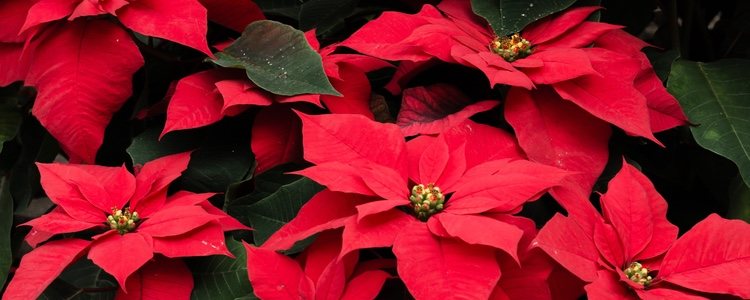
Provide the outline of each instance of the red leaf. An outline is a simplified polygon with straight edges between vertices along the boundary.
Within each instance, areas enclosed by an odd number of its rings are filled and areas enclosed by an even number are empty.
[[[623,28],[623,26],[598,22],[591,22],[585,21],[576,26],[575,28],[564,35],[546,43],[535,46],[535,51],[558,48],[584,48],[589,46],[599,37],[615,30]]]
[[[289,108],[278,105],[262,108],[254,120],[252,131],[251,148],[257,162],[256,174],[259,174],[278,165],[301,160],[302,156],[301,141],[301,123]]]
[[[328,162],[340,162],[352,165],[364,164],[371,162],[396,170],[401,174],[406,174],[406,156],[404,139],[397,125],[378,123],[359,115],[326,115],[312,116],[299,113],[303,126],[302,132],[303,134],[304,158],[315,164],[320,164]],[[378,141],[375,145],[372,141]]]
[[[532,42],[532,44],[541,44],[560,36],[574,28],[581,23],[592,13],[601,8],[593,6],[565,10],[562,14],[555,15],[534,23],[525,28],[522,33],[522,36]]]
[[[23,43],[6,43],[0,42],[0,69],[4,70],[0,75],[0,87],[6,86],[17,81],[21,81],[25,79],[28,66],[27,62],[22,59]],[[2,10],[1,6],[0,10]]]
[[[192,274],[183,261],[178,259],[167,259],[157,255],[154,260],[150,261],[131,277],[127,280],[127,293],[119,289],[115,299],[125,300],[128,299],[153,300],[164,299],[189,299],[194,285]]]
[[[46,129],[61,143],[61,147],[70,155],[70,161],[93,163],[98,149],[102,142],[105,128],[113,115],[125,102],[131,94],[132,75],[143,65],[143,59],[128,33],[116,24],[100,19],[78,20],[68,23],[64,26],[52,27],[40,36],[38,42],[30,45],[33,49],[30,53],[31,63],[26,83],[37,87],[38,93],[32,112]]]
[[[267,106],[272,104],[272,96],[267,92],[254,85],[248,80],[244,78],[232,79],[222,80],[215,83],[217,89],[223,98],[223,105],[221,113],[224,115],[235,115],[240,112],[243,111],[246,106],[250,105]]]
[[[234,78],[235,74],[224,69],[214,69],[196,73],[180,79],[170,100],[167,110],[167,119],[164,128],[159,138],[172,131],[195,128],[205,126],[219,121],[224,115],[222,112],[224,101],[215,84],[220,81],[228,79]]]
[[[572,79],[586,75],[598,75],[592,66],[585,52],[580,49],[556,49],[558,48],[547,51],[541,51],[533,54],[530,58],[542,60],[543,66],[536,68],[529,68],[522,71],[536,84],[551,84]]]
[[[209,214],[199,206],[177,206],[166,209],[161,209],[151,215],[137,227],[139,232],[155,237],[161,237],[176,236],[184,234],[189,231],[202,226],[207,223],[218,219],[216,216]]]
[[[410,88],[403,91],[401,110],[397,117],[397,122],[405,136],[410,136],[420,134],[435,134],[440,133],[463,122],[476,113],[490,110],[499,103],[495,101],[483,101],[474,103],[458,89],[451,85],[443,84],[436,84],[431,86]]]
[[[199,0],[202,5],[207,9],[208,15],[208,19],[228,28],[232,29],[237,32],[242,32],[249,23],[258,20],[264,20],[265,17],[259,6],[252,1],[237,1],[215,0]]]
[[[369,22],[340,44],[358,51],[358,52],[379,58],[395,61],[402,60],[420,61],[428,59],[432,57],[418,48],[410,45],[405,45],[404,40],[410,37],[414,30],[429,23],[420,16],[432,15],[435,16],[441,14],[433,7],[428,5],[423,7],[421,11],[415,15],[411,15],[398,12],[386,11],[377,18]]]
[[[482,52],[476,53],[476,50],[464,49],[464,53],[460,53],[455,51],[451,54],[466,62],[468,66],[474,66],[486,75],[489,81],[491,87],[501,84],[515,86],[530,89],[535,86],[529,77],[515,68],[501,57],[491,52]]]
[[[344,227],[341,255],[342,256],[352,251],[365,248],[386,247],[390,247],[399,234],[406,228],[413,226],[419,227],[425,226],[413,216],[405,213],[399,210],[392,209],[387,211],[365,217],[360,220],[353,218],[348,219]]]
[[[187,168],[190,158],[190,151],[176,154],[164,156],[144,164],[142,168],[136,173],[136,190],[131,200],[130,205],[133,210],[137,210],[142,216],[147,217],[163,206],[166,199],[166,192],[169,184],[181,175],[183,171]]]
[[[400,232],[393,246],[393,251],[397,259],[398,273],[411,294],[418,299],[441,299],[454,298],[477,299],[488,299],[500,276],[500,272],[493,249],[485,246],[474,246],[450,239],[437,238],[428,231],[425,225],[404,227]]]
[[[103,187],[94,176],[85,170],[97,167],[92,166],[80,165],[47,164],[37,163],[41,178],[40,181],[47,195],[53,203],[58,204],[70,216],[80,221],[92,223],[103,223],[106,219],[106,213],[109,212],[112,206],[108,206],[108,199]],[[93,195],[93,199],[88,197]]]
[[[507,132],[501,129],[482,124],[476,123],[470,120],[467,120],[462,123],[444,132],[443,135],[449,145],[456,145],[465,143],[466,169],[469,169],[479,164],[489,161],[503,159],[519,159],[524,157],[514,137]]]
[[[372,111],[370,109],[370,103],[371,89],[369,81],[365,73],[361,70],[353,66],[346,64],[338,65],[340,79],[333,78],[329,78],[333,87],[343,95],[340,97],[325,95],[321,95],[320,99],[333,114],[360,114],[370,119],[374,119]]]
[[[334,262],[337,258],[339,254],[341,245],[341,234],[339,230],[329,230],[318,235],[313,242],[298,259],[303,261],[304,267],[304,272],[312,281],[317,286],[321,286],[319,281],[324,280],[321,276],[330,276],[323,274],[332,270],[328,270],[332,264],[341,264],[341,270],[342,276],[346,277],[343,264]],[[316,293],[319,292],[316,287]],[[352,257],[357,256],[352,254]],[[342,277],[341,279],[346,279]]]
[[[19,35],[21,27],[22,27],[31,7],[35,4],[34,1],[22,0],[6,0],[1,2],[0,3],[0,43],[23,43],[26,39],[27,35]]]
[[[574,172],[564,183],[565,187],[572,189],[582,196],[574,202],[570,203],[559,197],[557,199],[565,209],[574,214],[580,211],[589,211],[590,207],[588,197],[591,193],[594,184],[606,165],[608,158],[608,142],[611,132],[610,126],[564,100],[547,88],[530,91],[512,87],[506,99],[505,116],[507,120],[515,130],[520,145],[528,156],[530,160]]]
[[[357,168],[351,166],[343,163],[335,162],[329,162],[310,167],[306,169],[292,173],[307,177],[327,187],[329,190],[337,192],[352,193],[369,196],[373,196],[377,195],[365,182]]]
[[[705,219],[697,224],[675,242],[665,255],[657,278],[694,290],[712,293],[730,294],[746,299],[750,298],[750,275],[747,271],[750,267],[750,234],[750,226],[743,221],[724,219],[715,214],[711,214]]]
[[[556,214],[540,231],[533,245],[540,247],[557,262],[578,277],[587,282],[593,282],[597,277],[599,253],[590,235],[571,218]]]
[[[353,218],[356,213],[356,205],[366,202],[366,198],[356,195],[334,192],[327,189],[320,192],[314,196],[301,208],[296,217],[286,224],[272,235],[261,247],[273,250],[285,250],[291,248],[295,242],[299,241],[324,230],[342,227],[347,220]]]
[[[432,141],[422,153],[419,159],[418,170],[419,170],[418,183],[427,184],[436,183],[447,166],[450,156],[448,145],[442,137],[438,137],[440,138],[432,139]]]
[[[635,293],[628,289],[626,284],[618,280],[619,278],[613,272],[606,270],[600,270],[598,273],[598,278],[591,283],[585,286],[588,298],[593,300],[620,299],[638,299]]]
[[[71,217],[60,207],[58,206],[50,212],[37,218],[23,224],[19,225],[32,226],[32,230],[36,230],[53,234],[69,233],[78,232],[102,225],[104,224],[103,219],[98,222],[87,222],[78,220]]]
[[[549,189],[558,185],[569,174],[559,169],[523,160],[509,161],[495,161],[486,163],[469,170],[453,188],[457,191],[446,205],[446,210],[450,209],[453,212],[461,207],[461,202],[471,198],[485,198],[500,201],[492,206],[499,211],[510,211],[529,201],[534,200]],[[495,168],[489,168],[494,172],[479,171],[494,164]]]
[[[140,0],[131,2],[126,6],[117,11],[118,18],[125,26],[141,34],[162,38],[199,50],[207,55],[212,56],[206,40],[207,26],[207,10],[196,0]]]
[[[523,231],[516,226],[479,215],[456,215],[448,213],[441,213],[434,216],[441,224],[448,235],[473,245],[484,245],[496,248],[503,251],[512,257],[516,262],[521,263],[518,254],[518,247],[520,240],[523,235]]]
[[[649,179],[632,166],[623,161],[623,167],[609,183],[607,191],[601,198],[602,209],[605,216],[614,227],[621,239],[624,250],[625,258],[630,261],[641,260],[654,257],[663,254],[673,243],[676,239],[678,234],[678,228],[666,219],[667,203],[656,191]]]
[[[378,295],[386,280],[391,277],[390,274],[380,270],[369,270],[371,271],[366,271],[352,278],[348,283],[341,298],[343,300],[355,300],[359,299],[363,300],[374,299]]]
[[[263,299],[314,299],[315,294],[314,285],[311,279],[306,276],[296,261],[283,255],[264,248],[258,248],[243,242],[247,253],[247,266],[248,274],[255,295]]]
[[[61,19],[71,14],[74,10],[77,4],[81,2],[80,0],[40,0],[35,3],[28,10],[25,21],[18,31],[16,31],[16,34],[27,31],[28,29],[37,25]],[[25,1],[28,2],[33,3],[33,1]]]
[[[562,98],[571,101],[593,115],[623,129],[628,133],[640,136],[651,140],[661,145],[651,131],[648,110],[645,97],[629,83],[608,78],[602,78],[596,75],[588,75],[576,79],[554,84],[554,88]]]
[[[81,256],[88,246],[90,242],[84,240],[71,238],[50,242],[38,248],[23,256],[13,278],[9,283],[3,295],[2,299],[6,300],[15,299],[37,299],[50,283],[61,274],[64,269],[74,261]]]
[[[79,17],[88,16],[92,16],[109,13],[109,14],[116,15],[115,11],[130,3],[126,0],[109,0],[93,2],[84,0],[79,2],[79,3],[71,15],[67,20],[72,20]]]
[[[227,248],[225,244],[224,233],[221,225],[217,222],[211,222],[202,226],[180,235],[167,237],[155,237],[153,240],[154,252],[162,254],[167,257],[209,256],[210,255],[223,255],[233,257],[231,253]]]
[[[88,253],[88,258],[105,271],[115,277],[119,285],[124,289],[128,278],[132,274],[153,257],[153,250],[151,241],[141,234],[135,233],[128,233],[121,235],[113,230],[111,230],[95,238]]]

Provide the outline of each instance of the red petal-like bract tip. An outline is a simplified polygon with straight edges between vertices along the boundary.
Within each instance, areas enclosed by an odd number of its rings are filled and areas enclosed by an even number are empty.
[[[307,277],[296,261],[272,250],[264,248],[258,248],[243,242],[243,244],[247,252],[247,264],[248,276],[253,287],[253,291],[255,295],[263,299],[314,299],[315,293],[315,289],[313,281]]]
[[[437,237],[428,231],[427,226],[409,226],[401,230],[393,246],[393,251],[397,258],[397,269],[399,275],[412,295],[417,299],[444,299],[449,298],[488,299],[500,277],[500,271],[494,250],[486,246],[468,245],[463,242],[454,239]]]
[[[37,299],[50,283],[61,274],[64,269],[83,254],[91,242],[79,239],[62,239],[64,240],[53,241],[37,248],[28,254],[24,255],[19,266],[16,270],[13,278],[9,283],[2,297],[3,300],[24,299]]]
[[[591,282],[597,279],[597,270],[599,266],[599,253],[592,238],[591,234],[587,232],[572,218],[556,214],[539,232],[533,245],[539,247],[543,250],[556,261],[576,276],[587,282]]]
[[[744,221],[724,219],[715,214],[711,214],[678,239],[666,253],[662,262],[657,278],[690,289],[703,292],[734,295],[746,299],[750,299],[750,271],[750,242],[750,225]]]
[[[119,19],[125,26],[134,31],[144,35],[162,38],[187,46],[202,52],[211,57],[212,53],[208,47],[206,36],[207,32],[207,11],[198,0],[140,0],[131,2],[116,12]]]
[[[224,116],[222,111],[224,104],[223,98],[216,86],[216,83],[225,80],[235,78],[238,73],[223,69],[214,69],[196,73],[183,78],[178,81],[175,91],[170,100],[167,110],[167,118],[164,129],[160,135],[160,138],[171,131],[196,128],[212,124],[219,121]]]
[[[678,236],[678,228],[666,219],[667,203],[656,191],[649,179],[632,166],[623,161],[623,167],[609,183],[607,191],[601,198],[602,209],[605,216],[617,232],[623,246],[625,257],[628,262],[639,261],[661,255],[671,246]]]
[[[127,288],[118,290],[115,300],[138,299],[189,299],[192,292],[194,283],[191,271],[181,259],[171,259],[160,256],[156,256],[128,279],[127,283]]]
[[[186,171],[190,158],[191,152],[184,152],[175,154],[164,156],[145,163],[135,176],[136,180],[136,190],[131,200],[130,204],[131,210],[136,211],[143,216],[148,216],[155,212],[163,206],[166,200],[166,194],[169,184],[180,176],[185,169]]]
[[[122,235],[113,230],[97,237],[92,243],[88,254],[88,258],[116,279],[121,288],[126,289],[126,285],[127,279],[153,257],[153,251],[152,242],[149,237],[136,233],[127,233]]]
[[[209,256],[210,255],[223,255],[233,257],[232,253],[226,247],[223,228],[217,221],[213,221],[180,235],[165,237],[154,237],[153,242],[154,252],[162,254],[167,257]]]
[[[87,165],[65,164],[52,163],[48,164],[37,163],[41,178],[41,185],[52,202],[59,205],[70,217],[84,222],[104,224],[106,213],[110,212],[112,207],[122,208],[134,191],[134,181],[132,175],[123,167],[107,167]],[[115,185],[118,189],[110,190]]]
[[[122,27],[103,19],[80,19],[61,26],[49,27],[41,33],[28,47],[26,54],[31,59],[26,84],[36,87],[38,93],[32,112],[46,129],[60,142],[61,146],[70,157],[71,162],[93,163],[104,136],[104,130],[115,112],[119,110],[131,94],[132,76],[143,64],[143,60],[137,47],[129,35]]]
[[[304,158],[315,164],[320,164],[333,161],[346,163],[355,166],[372,162],[395,170],[406,176],[406,163],[405,142],[399,128],[393,124],[378,123],[359,115],[309,115],[298,113],[302,121],[303,126],[302,130],[304,153]]]
[[[594,117],[572,104],[563,100],[550,89],[546,88],[530,91],[518,88],[510,88],[505,106],[505,117],[515,130],[520,145],[530,160],[574,172],[563,184],[567,187],[573,189],[583,196],[580,203],[566,203],[561,201],[562,206],[570,212],[574,212],[577,205],[589,205],[588,197],[591,193],[594,184],[603,171],[608,159],[608,144],[611,130],[608,124]]]

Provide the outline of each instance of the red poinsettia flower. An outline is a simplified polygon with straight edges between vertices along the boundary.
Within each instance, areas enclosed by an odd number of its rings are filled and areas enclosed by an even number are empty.
[[[213,194],[195,194],[181,191],[167,198],[167,186],[186,169],[190,156],[188,152],[163,157],[145,164],[134,177],[125,167],[109,167],[86,165],[38,164],[41,176],[41,183],[47,195],[57,206],[53,211],[25,224],[33,227],[29,237],[36,244],[55,234],[82,232],[101,232],[90,239],[66,238],[49,242],[35,249],[24,257],[6,291],[3,299],[32,299],[38,297],[51,281],[57,277],[70,263],[85,254],[98,266],[115,277],[123,290],[130,285],[128,278],[151,260],[186,256],[231,255],[224,243],[224,231],[247,228],[209,203],[208,198]],[[186,287],[188,295],[192,286],[191,279]],[[143,280],[153,277],[147,274],[140,274]],[[36,235],[44,236],[43,240],[35,239]]]
[[[668,94],[640,49],[644,42],[626,46],[624,52],[618,47],[625,43],[621,35],[630,36],[615,25],[585,20],[599,7],[583,7],[568,10],[533,23],[519,33],[508,37],[497,37],[482,19],[472,13],[469,1],[444,0],[437,7],[426,5],[415,15],[387,12],[364,26],[341,44],[363,53],[385,59],[403,61],[394,81],[399,82],[411,72],[419,72],[436,59],[478,69],[486,75],[491,85],[504,84],[512,86],[507,96],[505,117],[515,130],[520,144],[530,160],[580,173],[568,179],[567,190],[554,189],[553,194],[569,211],[586,210],[582,204],[574,199],[588,198],[594,183],[606,165],[611,123],[631,134],[647,138],[659,144],[652,133],[687,123],[686,119],[675,98]]]
[[[406,142],[397,125],[374,122],[360,115],[331,115],[311,116],[300,114],[303,125],[304,158],[316,165],[298,172],[329,188],[314,197],[301,209],[296,218],[276,232],[263,246],[274,250],[290,248],[295,242],[324,229],[344,227],[342,255],[361,248],[394,246],[399,276],[417,299],[455,296],[480,299],[489,297],[500,278],[500,268],[496,257],[498,248],[518,262],[517,250],[523,231],[508,220],[526,202],[534,199],[561,181],[567,173],[555,168],[520,159],[512,138],[500,130],[468,121],[436,137],[421,136]]]
[[[305,251],[294,259],[265,248],[260,248],[244,243],[247,253],[247,266],[249,278],[252,285],[254,294],[262,299],[374,299],[380,291],[386,280],[391,277],[387,272],[365,265],[357,266],[358,252],[354,251],[339,258],[341,246],[341,232],[328,231],[317,236],[314,243],[309,246]]]
[[[624,162],[622,170],[609,182],[608,191],[600,197],[604,218],[596,223],[593,231],[586,229],[577,218],[556,215],[542,228],[534,243],[573,274],[589,284],[585,286],[589,299],[659,299],[664,298],[687,299],[703,299],[717,297],[719,293],[733,295],[746,299],[750,297],[750,274],[746,271],[750,264],[750,225],[740,220],[727,220],[712,214],[678,239],[678,229],[666,219],[666,202],[656,191],[647,178],[633,167]]]

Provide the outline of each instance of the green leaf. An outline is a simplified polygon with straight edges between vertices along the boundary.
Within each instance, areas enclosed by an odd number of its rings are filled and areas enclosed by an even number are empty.
[[[0,178],[0,286],[4,286],[6,280],[13,260],[11,244],[11,233],[13,222],[13,200],[10,194],[8,182],[6,178]]]
[[[212,62],[221,66],[245,69],[249,79],[263,89],[279,95],[322,94],[341,96],[333,87],[329,81],[324,71],[320,55],[308,44],[303,32],[281,23],[267,20],[259,20],[248,25],[240,37],[222,52],[216,54],[217,59]]]
[[[20,125],[22,117],[18,109],[13,105],[4,103],[0,103],[0,152],[2,151],[4,142],[8,141],[14,138],[18,132]]]
[[[475,13],[488,21],[497,36],[505,36],[519,32],[529,24],[533,22],[556,12],[563,10],[573,4],[576,0],[551,0],[539,1],[517,0],[471,0],[472,9]]]
[[[700,125],[691,128],[692,133],[698,144],[704,148],[716,153],[733,161],[738,167],[745,184],[750,185],[750,84],[750,71],[750,60],[728,59],[710,63],[703,63],[679,60],[674,63],[668,81],[668,90],[678,99],[691,122]]]
[[[750,187],[743,182],[739,175],[731,181],[729,188],[729,206],[727,212],[727,217],[734,219],[741,219],[747,222],[750,222]]]
[[[255,0],[254,2],[259,6],[265,15],[277,15],[282,16],[296,20],[299,14],[301,1],[297,0]]]
[[[242,243],[231,238],[227,238],[227,247],[235,257],[234,259],[226,256],[213,256],[190,259],[188,264],[191,268],[194,279],[194,287],[191,299],[196,300],[231,300],[246,297],[253,292],[248,277],[247,270],[246,253]]]
[[[257,177],[255,190],[247,195],[233,200],[229,199],[225,202],[225,210],[240,221],[253,227],[253,235],[255,244],[260,245],[264,242],[276,231],[295,217],[301,207],[313,196],[322,190],[322,186],[307,178],[296,175],[283,174],[283,170],[276,168],[264,173]]]

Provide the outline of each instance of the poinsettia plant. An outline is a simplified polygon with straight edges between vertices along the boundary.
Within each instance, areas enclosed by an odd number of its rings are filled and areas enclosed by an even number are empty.
[[[530,1],[508,0],[363,1],[353,0],[5,0],[0,3],[0,283],[3,299],[258,299],[750,299],[750,168],[748,44],[744,15],[750,10],[742,1]]]

